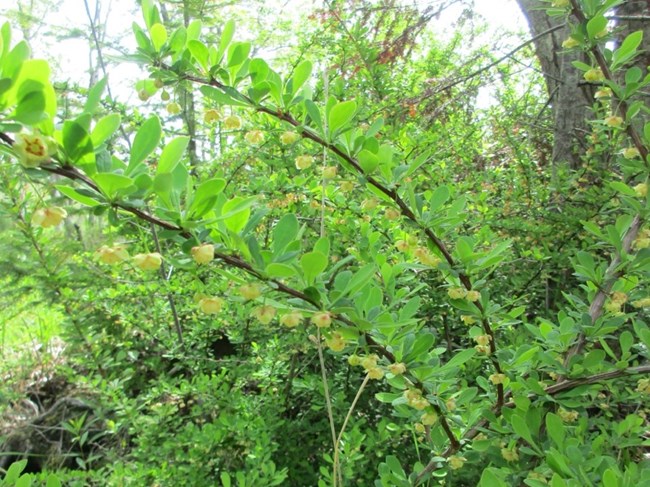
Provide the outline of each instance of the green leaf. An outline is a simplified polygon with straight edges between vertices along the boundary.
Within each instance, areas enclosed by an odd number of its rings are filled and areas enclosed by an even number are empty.
[[[55,474],[51,473],[47,476],[46,487],[61,487],[61,484],[62,485],[60,480]]]
[[[155,51],[160,51],[163,46],[167,40],[167,30],[163,25],[159,23],[155,23],[150,29],[151,40]]]
[[[298,235],[299,225],[298,220],[294,214],[289,213],[284,215],[275,226],[272,233],[272,237],[271,248],[273,252],[273,256],[276,257],[283,253],[289,243],[296,239],[297,233]]]
[[[27,125],[34,125],[41,121],[45,116],[45,94],[41,91],[31,91],[20,99],[12,116],[14,120]]]
[[[449,361],[440,368],[440,371],[452,369],[458,367],[473,358],[477,351],[473,348],[471,348],[462,351],[453,356]]]
[[[93,175],[93,179],[102,191],[109,199],[113,199],[117,194],[119,190],[125,189],[133,185],[133,180],[126,176],[110,173],[98,173]]]
[[[587,32],[590,38],[596,39],[600,33],[606,29],[608,20],[602,15],[598,15],[590,19],[587,23]]]
[[[222,208],[222,214],[221,216],[228,230],[234,233],[239,233],[245,226],[250,216],[250,206],[255,202],[256,198],[234,197],[225,203]]]
[[[562,450],[564,447],[565,431],[564,424],[559,416],[553,413],[547,413],[545,422],[549,435],[558,448]]]
[[[529,428],[525,419],[521,416],[516,414],[511,417],[511,423],[516,434],[528,442],[535,450],[539,450],[532,436]]]
[[[320,237],[314,246],[314,250],[322,253],[327,259],[329,256],[330,246],[330,242],[328,238],[326,237]]]
[[[205,71],[209,71],[209,51],[207,47],[201,42],[197,40],[191,40],[187,42],[188,49],[191,53]]]
[[[157,173],[173,171],[176,165],[182,158],[191,138],[185,136],[181,136],[175,138],[165,146],[159,159],[157,169]]]
[[[114,113],[101,118],[95,125],[90,135],[93,146],[98,147],[113,135],[119,127],[121,120],[120,114]]]
[[[296,271],[293,267],[286,264],[278,263],[271,263],[266,266],[265,272],[269,277],[274,278],[282,278],[291,277],[295,275]]]
[[[328,127],[331,135],[334,133],[352,120],[357,108],[356,102],[352,100],[348,101],[340,102],[334,105],[331,109],[328,116]]]
[[[303,61],[295,68],[293,74],[292,78],[288,81],[288,88],[290,88],[290,93],[295,96],[304,83],[308,80],[311,74],[312,70],[312,63],[308,61]]]
[[[373,262],[364,266],[355,272],[354,276],[351,278],[342,294],[344,295],[349,294],[353,294],[366,285],[378,268],[376,266]]]
[[[56,185],[57,190],[66,196],[84,205],[91,207],[97,206],[101,204],[101,203],[94,199],[90,197],[84,195],[80,193],[75,189],[71,187],[63,185]]]
[[[636,52],[642,41],[643,37],[643,31],[637,31],[628,35],[622,43],[620,47],[614,51],[612,58],[612,70],[624,64],[635,56]]]
[[[437,188],[434,192],[430,199],[429,204],[429,211],[434,217],[433,213],[442,207],[446,203],[449,198],[450,194],[449,188],[445,184]]]
[[[62,135],[64,149],[70,161],[77,162],[84,156],[89,153],[93,152],[93,143],[87,131],[78,123],[74,121],[65,121],[63,126]]]
[[[615,472],[615,471],[609,468],[603,473],[602,482],[603,480],[603,487],[620,487],[619,478]]]
[[[304,278],[308,285],[313,284],[316,277],[322,273],[326,269],[328,262],[327,257],[320,252],[316,251],[312,251],[303,255],[300,260],[301,266],[303,270]]]
[[[478,487],[507,487],[507,484],[500,479],[494,472],[494,468],[486,468],[483,472],[481,476],[480,482]]]
[[[228,68],[238,66],[242,64],[247,58],[250,52],[251,44],[247,42],[236,42],[231,45],[228,50],[228,59],[227,66]]]
[[[210,86],[203,86],[199,89],[203,95],[221,105],[245,107],[249,106],[248,103],[220,89]]]
[[[230,475],[226,472],[221,472],[220,477],[222,483],[222,487],[231,487],[232,485],[231,479]]]
[[[218,62],[220,62],[229,45],[233,38],[235,30],[235,24],[233,20],[228,20],[224,26],[223,31],[221,35],[217,57]]]
[[[136,134],[131,150],[129,163],[126,172],[127,175],[133,173],[146,158],[157,146],[160,140],[161,134],[161,126],[159,118],[154,115],[144,122]]]
[[[194,197],[189,210],[189,214],[193,217],[198,218],[203,216],[211,210],[213,209],[217,201],[218,197],[226,186],[226,181],[223,179],[215,178],[203,182],[195,189]]]
[[[17,481],[21,473],[25,468],[27,464],[27,459],[18,461],[11,464],[6,473],[3,480],[3,484],[8,486]]]
[[[379,163],[379,160],[377,156],[368,150],[364,149],[358,154],[358,158],[359,164],[363,170],[364,174],[370,174],[375,171]]]

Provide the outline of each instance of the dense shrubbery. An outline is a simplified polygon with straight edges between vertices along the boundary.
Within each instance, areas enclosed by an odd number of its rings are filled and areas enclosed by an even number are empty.
[[[551,11],[575,22],[573,42],[594,63],[581,65],[587,81],[611,88],[595,100],[593,128],[581,167],[574,171],[549,160],[550,144],[539,78],[522,90],[512,64],[502,65],[498,107],[473,111],[479,82],[472,64],[459,67],[455,54],[461,35],[447,46],[435,44],[414,62],[409,56],[427,20],[412,11],[346,13],[336,8],[320,13],[326,31],[282,77],[260,58],[249,59],[251,44],[235,41],[234,24],[225,23],[218,38],[203,42],[200,22],[171,28],[151,1],[142,1],[144,25],[134,27],[139,50],[131,58],[149,69],[152,77],[139,83],[140,113],[116,112],[103,97],[106,78],[92,88],[83,103],[60,119],[46,61],[30,60],[26,42],[12,43],[8,23],[0,32],[0,90],[2,181],[4,299],[18,304],[4,311],[5,331],[15,343],[33,338],[17,332],[16,319],[59,320],[66,351],[55,349],[26,364],[26,354],[9,358],[21,367],[5,370],[2,469],[28,451],[33,480],[74,485],[434,485],[625,486],[650,482],[646,448],[649,329],[645,322],[648,299],[647,161],[650,133],[641,96],[650,79],[632,65],[642,38],[634,32],[612,53],[604,15],[617,2],[591,1],[554,3]],[[436,91],[425,80],[467,76],[469,84]],[[326,83],[311,74],[317,53],[330,57]],[[12,486],[24,465],[15,463],[4,482]],[[56,333],[42,325],[41,342]]]

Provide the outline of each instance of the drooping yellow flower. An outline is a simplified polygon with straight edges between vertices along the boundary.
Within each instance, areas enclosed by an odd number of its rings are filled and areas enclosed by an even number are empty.
[[[394,363],[389,365],[388,368],[390,372],[394,375],[401,375],[405,373],[406,371],[406,366],[404,363],[400,362],[398,363]]]
[[[462,299],[466,297],[467,295],[467,291],[465,288],[461,287],[456,287],[458,288],[449,288],[448,290],[448,294],[451,299]]]
[[[128,259],[129,255],[125,245],[121,244],[116,244],[115,246],[109,247],[105,245],[96,250],[97,259],[101,262],[105,264],[112,265],[120,263]]]
[[[312,156],[308,155],[300,155],[295,158],[295,165],[297,169],[302,170],[309,168],[313,163],[314,159]]]
[[[208,263],[214,259],[214,245],[207,243],[205,243],[198,246],[192,247],[191,251],[191,255],[195,262],[199,264],[204,264]]]
[[[67,213],[65,209],[58,207],[48,207],[44,208],[41,208],[35,211],[32,216],[31,223],[46,228],[59,225],[67,216]]]
[[[239,293],[244,299],[248,300],[252,300],[256,299],[261,296],[262,292],[260,286],[255,283],[249,283],[243,285],[239,287]]]
[[[332,321],[332,315],[328,312],[318,312],[311,316],[310,321],[315,325],[320,328],[325,328],[329,327]]]
[[[248,132],[247,132],[244,137],[247,142],[252,145],[257,145],[261,144],[264,140],[265,136],[263,132],[259,130],[252,130]]]
[[[300,139],[300,135],[297,133],[293,131],[287,131],[280,135],[280,142],[284,145],[289,145],[294,143]]]
[[[256,308],[253,310],[252,315],[254,317],[262,324],[267,325],[272,321],[276,314],[276,309],[272,306],[268,305],[264,305]]]
[[[297,311],[293,311],[283,315],[280,319],[280,323],[286,327],[291,328],[295,327],[299,325],[303,318],[302,312]]]
[[[599,68],[592,68],[585,72],[583,76],[586,81],[591,82],[596,82],[601,81],[604,79],[604,75],[601,69]]]
[[[157,252],[151,253],[144,253],[138,254],[133,257],[133,265],[141,270],[149,271],[150,270],[157,270],[161,267],[162,263],[162,258],[161,254]]]
[[[242,121],[241,121],[240,117],[239,117],[235,115],[229,115],[224,121],[224,128],[228,130],[233,130],[240,129],[242,125]]]
[[[212,123],[220,121],[222,119],[222,115],[220,111],[216,109],[208,109],[204,114],[204,122],[207,123]]]
[[[209,314],[217,314],[222,310],[224,302],[222,298],[211,296],[213,297],[204,297],[198,301],[198,305],[199,309],[204,313]]]

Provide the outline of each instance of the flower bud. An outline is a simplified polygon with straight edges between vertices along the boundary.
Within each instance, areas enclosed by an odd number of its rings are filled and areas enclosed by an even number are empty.
[[[221,298],[212,296],[214,297],[205,297],[199,300],[198,305],[199,309],[204,313],[209,314],[217,314],[222,310],[224,302]]]
[[[147,90],[143,89],[138,91],[138,97],[141,101],[145,102],[146,101],[150,98],[150,95]]]
[[[32,224],[40,226],[43,228],[53,227],[59,225],[67,216],[67,212],[63,208],[57,207],[47,207],[45,208],[40,208],[33,213],[31,220]]]
[[[146,271],[159,269],[162,264],[162,257],[160,253],[155,252],[153,253],[146,253],[138,254],[133,257],[133,262],[134,266],[140,269]]]
[[[130,258],[128,252],[124,244],[118,244],[111,247],[104,245],[96,250],[97,259],[101,262],[105,264],[112,265],[120,263]]]
[[[329,327],[332,321],[331,313],[327,312],[318,312],[311,316],[310,321],[315,325],[320,328],[325,328]]]
[[[169,101],[171,97],[169,93],[165,90],[163,90],[160,95],[162,101]]]
[[[208,263],[214,259],[214,245],[207,243],[205,243],[198,246],[192,247],[191,251],[191,255],[194,260],[197,264],[204,264]]]
[[[249,300],[253,300],[261,296],[261,289],[259,285],[254,283],[246,284],[239,287],[239,293],[244,299]]]
[[[436,267],[442,260],[436,256],[429,251],[426,247],[417,247],[414,252],[414,255],[418,260],[421,264],[433,267]]]
[[[261,324],[266,325],[272,321],[276,314],[276,310],[273,306],[265,305],[255,308],[252,313],[252,316],[256,318]]]
[[[399,252],[406,252],[411,248],[406,240],[399,240],[395,243],[395,246]]]
[[[354,354],[348,357],[348,362],[350,366],[357,366],[361,365],[361,359],[358,355]]]
[[[294,143],[300,139],[300,135],[297,133],[293,131],[287,131],[282,134],[281,133],[280,140],[281,144],[285,145],[289,145]]]
[[[265,136],[263,132],[259,130],[253,130],[248,132],[247,132],[244,137],[247,142],[252,145],[257,145],[261,144],[264,140]]]
[[[309,168],[313,163],[314,160],[312,156],[308,155],[301,155],[295,158],[295,165],[297,169],[302,170]]]
[[[242,125],[242,121],[241,120],[238,116],[234,115],[229,115],[224,121],[224,128],[228,130],[233,130],[240,129]]]
[[[171,115],[176,115],[180,113],[181,111],[181,107],[178,103],[174,102],[170,103],[166,106],[166,108],[167,112]]]

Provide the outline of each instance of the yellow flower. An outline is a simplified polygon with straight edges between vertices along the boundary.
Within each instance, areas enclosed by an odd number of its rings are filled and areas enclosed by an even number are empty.
[[[384,372],[381,368],[377,367],[375,367],[367,371],[368,377],[371,379],[375,380],[379,380],[383,378],[384,376]]]
[[[222,115],[220,111],[216,109],[207,109],[204,115],[204,122],[207,123],[211,123],[220,121],[222,119]]]
[[[339,333],[334,332],[331,337],[325,339],[327,345],[332,351],[337,352],[342,351],[345,347],[345,341]]]
[[[573,37],[569,37],[563,41],[562,46],[564,48],[568,49],[579,46],[580,42],[574,38]]]
[[[244,299],[249,300],[253,300],[261,296],[261,290],[260,286],[254,283],[248,283],[250,284],[245,284],[239,287],[239,293]]]
[[[638,379],[636,391],[645,394],[650,394],[650,378],[648,378]]]
[[[325,179],[332,179],[336,177],[337,173],[337,167],[333,166],[322,167],[322,177]]]
[[[129,258],[128,250],[127,252],[125,245],[121,244],[117,244],[111,247],[104,245],[96,250],[96,255],[99,261],[105,264],[113,265],[124,261]]]
[[[455,456],[451,456],[448,460],[449,465],[452,470],[457,470],[463,467],[464,463],[466,462],[466,458],[461,456],[453,455]]]
[[[479,292],[475,290],[472,290],[467,292],[467,297],[466,295],[467,300],[474,302],[478,301],[480,298],[481,297],[480,292]]]
[[[640,153],[638,149],[635,147],[626,147],[622,152],[623,157],[627,159],[634,159],[640,157]]]
[[[235,115],[229,115],[224,121],[224,128],[228,130],[233,130],[240,129],[242,125],[242,121],[241,121],[240,117],[239,117]]]
[[[264,305],[256,308],[253,310],[252,315],[254,317],[262,324],[267,325],[272,321],[276,314],[276,309],[272,306],[268,305]]]
[[[489,346],[485,345],[476,345],[474,348],[478,353],[483,354],[489,355],[491,352]]]
[[[426,430],[425,426],[421,423],[417,422],[419,423],[415,423],[414,428],[417,433],[421,434],[425,432]]]
[[[352,181],[344,181],[340,183],[339,188],[342,192],[349,192],[353,190],[355,185]]]
[[[298,140],[300,139],[300,135],[297,133],[293,131],[287,131],[280,135],[280,142],[284,145],[289,145],[294,143]]]
[[[495,385],[503,384],[504,383],[506,379],[506,375],[501,373],[497,373],[495,374],[491,374],[489,377],[490,382],[491,382]]]
[[[332,321],[332,315],[328,312],[318,312],[311,316],[310,322],[320,328],[325,328],[329,327]]]
[[[205,243],[198,246],[192,247],[191,251],[191,255],[195,262],[199,264],[206,264],[214,259],[214,246],[211,244]]]
[[[600,89],[596,91],[594,95],[596,99],[607,98],[611,97],[613,93],[611,89],[606,87]]]
[[[32,224],[40,226],[43,228],[53,227],[58,225],[67,217],[67,213],[65,209],[58,207],[47,207],[45,208],[40,208],[33,213],[31,220]]]
[[[586,81],[591,82],[596,82],[601,81],[604,79],[604,75],[601,69],[599,68],[592,68],[585,72],[583,76]]]
[[[250,144],[254,145],[258,145],[262,143],[264,140],[265,136],[263,132],[259,130],[254,130],[247,132],[244,137],[246,141]]]
[[[609,127],[616,128],[620,128],[623,124],[623,118],[619,116],[612,115],[607,117],[604,120],[605,125]]]
[[[280,323],[285,326],[291,328],[298,326],[303,318],[303,314],[298,311],[293,311],[284,315],[280,319]]]
[[[509,462],[517,461],[519,458],[518,452],[514,449],[502,448],[501,450],[501,454],[504,459]]]
[[[387,220],[392,221],[398,219],[400,216],[400,212],[397,210],[392,208],[388,208],[387,210],[386,208],[384,215]]]
[[[399,240],[395,243],[395,246],[399,252],[406,252],[411,248],[406,240]]]
[[[400,375],[406,372],[406,366],[404,363],[398,362],[400,363],[394,363],[388,366],[389,371],[394,375]]]
[[[314,159],[312,156],[308,155],[301,155],[295,158],[295,165],[297,169],[302,170],[309,168],[313,163]]]
[[[379,204],[378,200],[377,200],[373,198],[372,198],[364,200],[361,204],[361,208],[366,211],[369,211],[375,209],[378,205]]]
[[[34,168],[50,160],[50,157],[56,153],[57,149],[57,145],[53,138],[44,136],[37,132],[30,134],[22,133],[18,134],[16,140],[12,146],[18,157],[21,165],[26,168]]]
[[[133,265],[141,270],[155,270],[159,269],[162,264],[162,257],[160,253],[155,252],[153,253],[146,253],[138,254],[133,257]]]
[[[467,315],[462,315],[461,318],[462,321],[468,326],[476,323],[476,319],[474,317]]]
[[[358,355],[354,354],[353,354],[348,357],[348,362],[350,366],[357,366],[361,365],[361,359]]]
[[[171,115],[175,115],[180,113],[181,111],[181,107],[178,103],[174,102],[170,103],[166,106],[166,108],[167,112]]]
[[[639,300],[634,301],[631,303],[634,307],[639,308],[650,307],[650,297],[646,297]]]
[[[436,412],[432,410],[429,410],[422,415],[420,420],[422,424],[430,426],[434,424],[438,421],[438,416]]]
[[[426,265],[432,267],[437,267],[438,264],[440,264],[441,260],[440,258],[433,254],[425,247],[417,247],[414,252],[414,255],[418,260],[421,264]]]
[[[216,314],[220,312],[222,308],[224,303],[223,299],[216,297],[204,297],[198,301],[198,305],[199,309],[204,313],[209,314]]]
[[[361,366],[367,371],[373,368],[377,367],[378,357],[375,353],[370,355],[362,358],[361,361]]]
[[[467,295],[467,291],[465,288],[459,287],[457,288],[449,288],[448,290],[448,294],[451,299],[462,299],[466,297]]]
[[[455,410],[457,406],[456,405],[455,398],[452,397],[447,400],[445,404],[448,411],[453,411]]]
[[[580,414],[576,411],[568,411],[563,408],[560,407],[558,411],[558,415],[564,423],[565,422],[574,422],[578,419],[579,415]]]
[[[633,188],[637,196],[642,198],[647,196],[648,191],[648,187],[646,183],[640,183]]]

